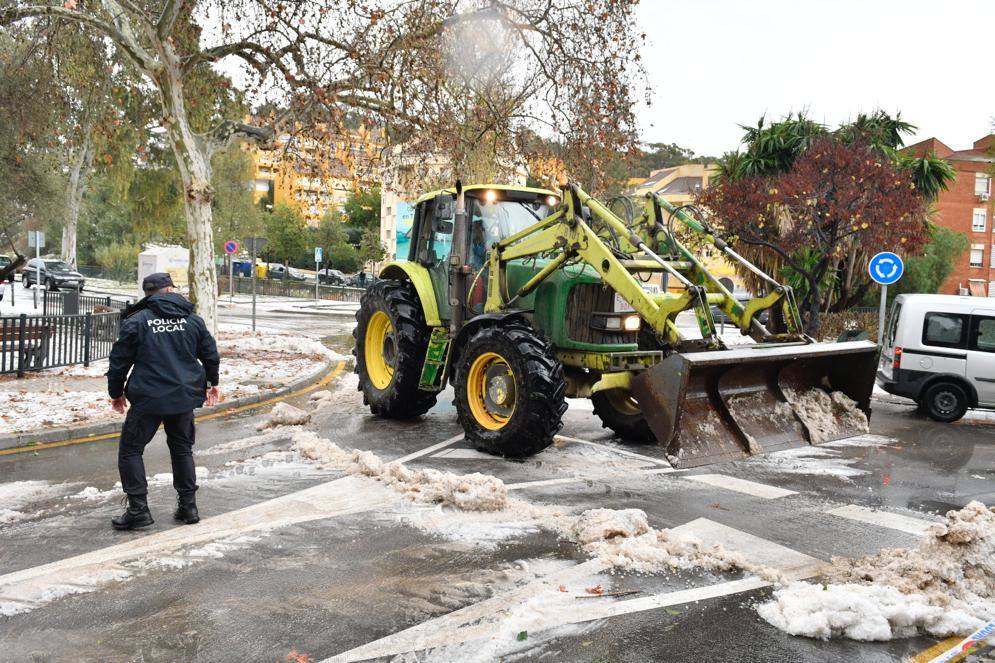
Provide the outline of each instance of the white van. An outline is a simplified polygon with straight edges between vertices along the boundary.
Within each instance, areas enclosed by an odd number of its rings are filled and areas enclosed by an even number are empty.
[[[969,408],[995,409],[995,299],[946,295],[903,294],[896,297],[888,320],[877,378],[878,385],[889,393],[912,399],[918,404],[920,411],[937,421],[950,422],[960,419]]]

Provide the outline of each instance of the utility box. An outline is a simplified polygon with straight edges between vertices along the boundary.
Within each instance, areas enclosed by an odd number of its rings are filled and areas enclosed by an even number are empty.
[[[188,286],[189,249],[177,246],[167,246],[149,245],[139,254],[137,286],[140,296],[145,296],[140,286],[145,277],[153,273],[164,272],[169,274],[176,287],[184,287]]]

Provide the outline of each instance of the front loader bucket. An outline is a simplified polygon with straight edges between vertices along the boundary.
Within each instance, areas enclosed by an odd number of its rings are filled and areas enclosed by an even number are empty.
[[[865,432],[878,358],[878,347],[866,341],[843,343],[753,346],[725,350],[671,355],[658,365],[632,378],[632,391],[660,445],[667,447],[667,453],[675,467],[686,468],[838,439]]]

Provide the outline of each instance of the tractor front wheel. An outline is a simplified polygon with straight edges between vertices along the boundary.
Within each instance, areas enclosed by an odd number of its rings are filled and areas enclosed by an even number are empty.
[[[461,353],[455,383],[457,416],[467,438],[478,450],[506,457],[519,458],[530,456],[548,447],[562,425],[561,418],[567,407],[565,400],[566,385],[562,365],[555,355],[552,346],[523,323],[513,322],[482,329],[473,335]]]
[[[595,393],[592,397],[593,411],[601,419],[603,427],[611,430],[619,437],[625,441],[641,443],[654,442],[655,438],[646,421],[638,404],[628,391],[624,389],[612,389]]]
[[[419,389],[420,376],[430,335],[417,294],[410,283],[393,280],[383,280],[375,283],[363,294],[354,332],[356,365],[355,371],[359,376],[359,390],[363,392],[364,402],[375,415],[396,419],[410,419],[424,414],[436,404],[436,393]]]

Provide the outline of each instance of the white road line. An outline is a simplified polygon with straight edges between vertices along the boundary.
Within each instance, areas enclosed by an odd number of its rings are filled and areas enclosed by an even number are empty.
[[[851,504],[827,510],[826,513],[852,520],[875,525],[900,531],[922,537],[928,527],[936,523],[930,521],[881,510],[876,510],[861,506]]]
[[[660,465],[664,466],[671,471],[677,471],[671,467],[668,461],[661,459],[643,455],[625,450],[577,438],[567,436],[557,435],[555,439],[592,446],[607,451],[632,458],[638,459],[656,465]]]
[[[522,587],[441,616],[329,658],[321,663],[343,663],[397,655],[409,652],[419,651],[493,636],[495,631],[494,622],[507,614],[516,607],[534,597],[547,592],[558,592],[558,586],[578,583],[606,569],[607,565],[599,560],[590,560],[559,572],[539,578]]]
[[[787,580],[800,580],[818,575],[827,564],[823,561],[790,548],[705,518],[700,518],[672,529],[673,531],[692,534],[707,545],[718,544],[727,550],[743,554],[752,562],[768,567],[778,569]]]
[[[766,499],[774,499],[796,494],[796,492],[782,488],[720,474],[701,474],[699,475],[685,475],[683,478],[704,483],[709,485]]]
[[[397,460],[400,463],[405,463],[416,459],[448,446],[464,438],[462,433],[448,439],[420,450],[407,455]]]
[[[326,659],[323,663],[341,663],[393,656],[475,641],[489,642],[508,626],[533,633],[556,627],[704,600],[764,588],[772,583],[753,576],[691,589],[667,592],[620,601],[574,602],[568,610],[555,605],[561,596],[557,586],[575,583],[608,569],[600,560],[590,560],[561,572],[535,580],[523,587],[439,617]],[[762,565],[775,567],[791,580],[816,576],[824,562],[777,544],[706,519],[699,519],[675,529],[700,537],[706,545],[717,543],[729,550],[743,553]],[[518,611],[519,607],[533,600],[534,610]]]
[[[462,448],[456,448],[452,449],[447,449],[431,455],[434,458],[459,459],[484,460],[502,460],[501,458],[493,455],[483,453],[474,449]]]
[[[583,477],[566,477],[564,478],[559,478],[531,481],[509,484],[505,485],[508,490],[518,490],[528,488],[550,486],[567,484],[572,483],[581,483],[591,480]]]

